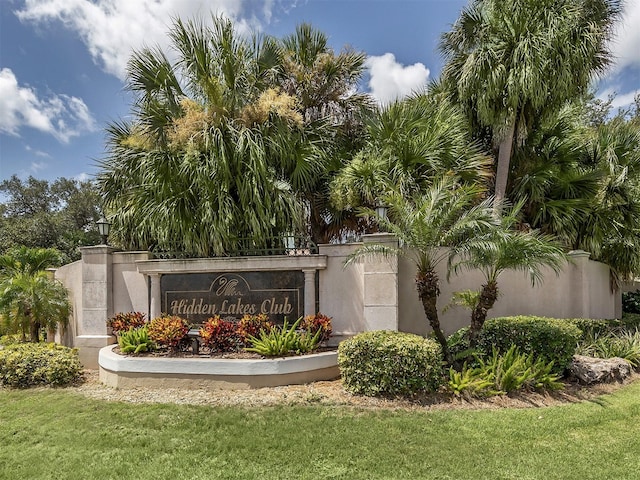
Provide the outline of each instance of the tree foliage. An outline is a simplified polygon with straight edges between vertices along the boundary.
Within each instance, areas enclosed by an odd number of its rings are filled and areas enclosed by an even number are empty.
[[[568,100],[584,94],[595,75],[603,73],[612,62],[612,57],[608,49],[615,23],[620,17],[622,10],[620,0],[588,0],[579,2],[572,0],[474,0],[463,11],[451,30],[442,35],[441,48],[446,60],[443,72],[443,80],[454,101],[461,104],[480,128],[489,127],[495,145],[499,146],[495,192],[499,204],[507,195],[507,184],[513,145],[521,144],[529,135],[536,119],[559,111]]]
[[[212,27],[200,21],[176,21],[168,34],[179,57],[172,64],[158,48],[146,48],[134,53],[128,65],[127,87],[134,93],[133,122],[114,122],[108,129],[108,157],[103,161],[98,180],[115,227],[114,238],[127,248],[156,248],[182,251],[187,254],[201,256],[224,255],[234,250],[241,238],[250,238],[256,247],[266,247],[270,238],[285,233],[306,233],[310,213],[322,220],[322,212],[316,213],[315,195],[322,190],[328,171],[328,152],[335,151],[332,125],[324,119],[328,108],[334,121],[343,126],[354,110],[349,105],[349,88],[362,73],[362,55],[343,54],[336,56],[326,45],[326,37],[307,26],[300,27],[297,34],[282,41],[267,37],[248,40],[238,35],[229,20],[214,18]]]
[[[62,253],[64,263],[81,258],[78,246],[98,244],[99,238],[94,225],[99,216],[100,198],[93,182],[61,178],[51,182],[30,177],[26,180],[21,180],[15,175],[0,183],[0,192],[7,198],[0,206],[0,252],[4,252],[10,248],[22,245],[32,248],[55,248]]]

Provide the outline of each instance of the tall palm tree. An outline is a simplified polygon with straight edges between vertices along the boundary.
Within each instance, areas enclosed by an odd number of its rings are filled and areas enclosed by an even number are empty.
[[[146,48],[134,53],[128,65],[128,87],[135,95],[132,122],[115,122],[108,127],[108,157],[102,161],[98,181],[114,226],[114,238],[127,248],[157,248],[165,250],[180,250],[187,255],[200,256],[223,255],[235,250],[244,236],[250,238],[255,248],[267,247],[271,238],[284,232],[293,233],[302,231],[303,208],[296,192],[312,182],[322,168],[321,155],[322,139],[310,138],[305,129],[295,98],[273,87],[278,68],[278,48],[273,41],[252,42],[237,35],[230,21],[215,17],[212,28],[199,21],[175,22],[169,34],[179,58],[173,64],[158,48]]]
[[[59,324],[67,326],[71,309],[66,288],[59,282],[48,277],[45,269],[58,264],[60,255],[53,249],[31,249],[23,247],[10,250],[7,254],[0,256],[0,321],[9,332],[20,332],[24,341],[28,332],[31,341],[35,342],[39,341],[41,329],[55,330]]]
[[[522,271],[529,274],[533,286],[543,278],[542,267],[548,267],[558,274],[566,261],[566,255],[561,247],[552,236],[543,234],[536,230],[525,231],[517,229],[519,215],[522,203],[510,208],[501,209],[502,216],[500,224],[466,241],[454,246],[449,261],[449,272],[457,273],[462,270],[477,270],[483,274],[485,280],[472,308],[469,338],[471,349],[476,346],[478,336],[485,322],[488,312],[494,305],[499,296],[498,283],[499,276],[506,270]]]
[[[323,156],[323,168],[315,177],[315,182],[299,192],[307,205],[309,232],[313,240],[318,243],[325,243],[342,235],[344,229],[354,224],[355,218],[347,212],[336,210],[329,201],[329,184],[336,174],[362,145],[364,125],[362,118],[374,110],[374,102],[369,94],[358,92],[358,84],[364,72],[365,54],[348,48],[336,53],[329,45],[327,35],[308,24],[304,23],[297,26],[295,31],[278,42],[280,57],[276,83],[282,91],[296,98],[306,129],[317,134],[331,138],[331,142],[324,141]]]
[[[416,286],[427,320],[442,348],[446,361],[451,361],[445,336],[440,324],[437,308],[437,300],[440,292],[437,268],[446,261],[451,251],[443,247],[458,247],[493,227],[493,217],[490,201],[478,203],[478,199],[484,192],[477,186],[461,185],[457,179],[446,175],[434,181],[432,186],[408,199],[403,195],[396,193],[384,198],[389,206],[389,218],[379,218],[369,211],[367,215],[372,216],[389,232],[395,235],[399,242],[398,248],[377,244],[366,244],[361,247],[349,258],[348,263],[364,256],[371,255],[394,256],[400,255],[409,258],[416,266]]]
[[[506,197],[513,146],[522,142],[529,134],[533,120],[558,110],[568,101],[584,93],[595,75],[603,72],[613,61],[607,49],[615,23],[621,15],[621,0],[472,0],[449,32],[442,35],[440,48],[447,61],[443,69],[443,80],[454,100],[465,106],[473,119],[481,127],[489,127],[498,152],[495,188],[496,204],[498,208]]]

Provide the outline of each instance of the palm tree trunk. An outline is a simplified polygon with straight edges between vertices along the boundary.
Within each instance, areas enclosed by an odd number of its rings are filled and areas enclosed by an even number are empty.
[[[446,362],[451,364],[452,360],[447,345],[446,338],[441,328],[438,316],[437,305],[437,299],[440,292],[439,287],[439,282],[438,277],[435,271],[431,270],[426,272],[419,271],[416,276],[416,285],[421,302],[428,321],[436,337],[442,348],[443,356]]]
[[[506,191],[509,173],[515,129],[516,120],[515,115],[510,124],[504,137],[500,143],[499,148],[494,195],[495,193],[495,199],[494,212],[499,215],[502,209],[503,203],[506,197]]]
[[[490,281],[483,285],[478,302],[472,312],[471,322],[469,336],[470,344],[470,348],[476,348],[479,334],[486,320],[488,312],[494,305],[498,297],[497,281]]]
[[[39,342],[40,330],[40,323],[36,321],[32,321],[30,325],[30,341],[34,343],[38,343]]]

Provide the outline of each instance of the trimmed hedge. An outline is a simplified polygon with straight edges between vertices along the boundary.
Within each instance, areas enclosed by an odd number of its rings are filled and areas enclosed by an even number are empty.
[[[442,380],[442,361],[441,348],[437,342],[417,335],[393,331],[372,331],[359,334],[340,343],[338,350],[338,363],[345,388],[352,393],[373,396],[386,394],[395,395],[410,395],[423,392],[436,391]]]
[[[582,339],[586,339],[616,333],[621,333],[626,331],[633,332],[640,329],[640,314],[630,313],[623,313],[622,319],[570,319],[568,320],[579,328],[582,332]]]
[[[514,345],[523,353],[527,354],[532,353],[538,359],[542,359],[547,362],[554,361],[554,371],[561,372],[568,366],[575,352],[577,343],[581,337],[582,331],[570,320],[530,316],[516,316],[489,319],[485,323],[479,337],[478,347],[481,352],[490,355],[494,347],[502,352],[506,352]]]
[[[82,372],[82,367],[78,358],[77,350],[50,343],[22,343],[6,346],[0,350],[0,385],[22,388],[41,385],[62,386],[72,384],[80,379]]]

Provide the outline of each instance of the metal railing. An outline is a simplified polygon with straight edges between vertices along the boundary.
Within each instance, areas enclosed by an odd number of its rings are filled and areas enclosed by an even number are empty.
[[[297,256],[306,255],[313,255],[318,253],[318,246],[307,236],[301,236],[290,235],[278,237],[268,237],[264,241],[259,242],[251,238],[239,238],[232,247],[223,255],[217,257],[272,256],[277,255]],[[198,258],[202,255],[192,254],[183,250],[177,246],[167,249],[156,247],[149,248],[156,259],[175,259]]]

